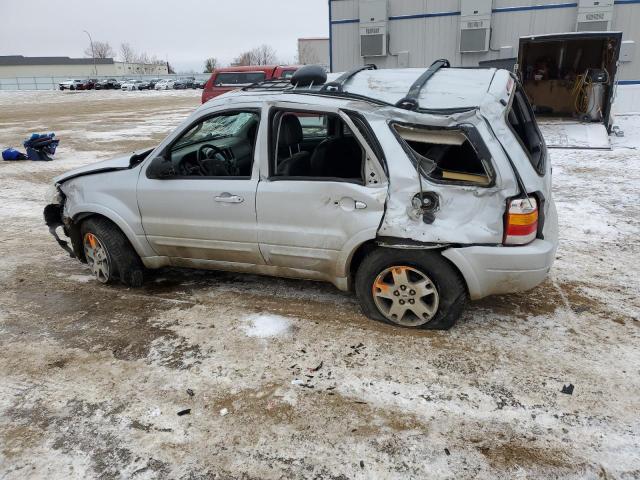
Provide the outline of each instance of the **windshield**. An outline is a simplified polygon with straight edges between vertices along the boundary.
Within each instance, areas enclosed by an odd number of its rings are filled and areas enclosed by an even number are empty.
[[[255,114],[250,112],[231,112],[224,115],[216,116],[194,126],[175,144],[173,148],[178,149],[191,144],[196,143],[215,138],[227,137],[236,135],[248,122],[255,118]]]

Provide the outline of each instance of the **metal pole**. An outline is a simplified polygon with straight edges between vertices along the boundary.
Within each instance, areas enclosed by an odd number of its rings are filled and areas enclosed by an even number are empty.
[[[90,40],[91,49],[92,53],[94,67],[94,71],[96,78],[98,74],[97,70],[95,54],[93,44],[92,38],[90,34],[87,30],[83,30],[83,32],[87,34]]]

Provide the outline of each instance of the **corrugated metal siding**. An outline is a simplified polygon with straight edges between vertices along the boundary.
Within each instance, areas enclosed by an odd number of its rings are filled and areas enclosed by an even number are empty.
[[[640,81],[640,44],[640,8],[640,4],[615,5],[612,23],[613,30],[623,31],[623,40],[633,40],[637,43],[633,61],[620,63],[618,74],[618,78],[622,80],[631,80]]]
[[[499,55],[498,51],[459,54],[459,44],[460,0],[389,0],[389,50],[392,54],[385,57],[373,57],[365,59],[383,68],[393,68],[398,66],[398,52],[409,51],[409,67],[427,66],[437,58],[447,58],[456,66],[476,66],[479,61],[497,59]],[[575,31],[577,1],[549,0],[493,0],[491,49],[498,50],[503,46],[513,46],[513,56],[517,55],[519,37],[526,35]],[[342,71],[363,63],[359,53],[358,0],[333,0],[332,5],[332,20],[355,20],[355,23],[335,23],[331,25],[333,64],[333,71]],[[619,0],[614,9],[612,29],[624,31],[624,39],[636,40],[640,44],[640,16],[640,3],[623,3]],[[619,79],[640,81],[640,45],[637,46],[634,61],[621,64]],[[421,18],[393,18],[404,16],[437,14],[448,13],[453,15]],[[545,5],[553,8],[538,8]]]

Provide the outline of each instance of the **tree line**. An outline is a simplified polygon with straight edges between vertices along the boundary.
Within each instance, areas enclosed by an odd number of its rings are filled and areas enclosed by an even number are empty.
[[[115,58],[126,63],[134,63],[146,65],[167,64],[170,73],[175,73],[168,63],[154,55],[149,55],[146,51],[139,52],[132,48],[129,43],[121,43],[117,53],[108,42],[94,41],[92,46],[91,44],[85,49],[84,53],[86,57],[104,58]],[[268,45],[264,44],[243,52],[236,56],[231,63],[232,66],[269,65],[289,62],[279,62],[275,49]],[[203,73],[210,73],[215,69],[223,65],[216,57],[210,57],[205,60],[203,69]]]
[[[117,58],[121,61],[127,63],[134,63],[142,65],[143,70],[146,70],[144,65],[167,65],[169,73],[175,73],[169,62],[158,58],[156,55],[149,55],[146,51],[139,52],[132,48],[130,44],[125,42],[120,44],[119,52],[117,54],[109,42],[95,41],[85,49],[84,53],[86,57],[95,58]]]
[[[289,63],[279,61],[275,50],[269,45],[264,44],[241,53],[232,60],[231,65],[234,66],[270,65],[281,63]],[[211,57],[205,60],[203,73],[210,73],[216,68],[217,68],[223,65],[215,57]]]

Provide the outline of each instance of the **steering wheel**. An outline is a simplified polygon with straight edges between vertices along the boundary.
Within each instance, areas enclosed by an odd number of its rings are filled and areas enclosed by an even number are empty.
[[[202,175],[206,177],[207,173],[202,162],[203,158],[202,159],[204,149],[207,148],[212,149],[214,154],[220,154],[225,161],[227,160],[226,156],[223,150],[216,146],[211,144],[204,144],[198,148],[197,152],[196,161],[200,169]]]

